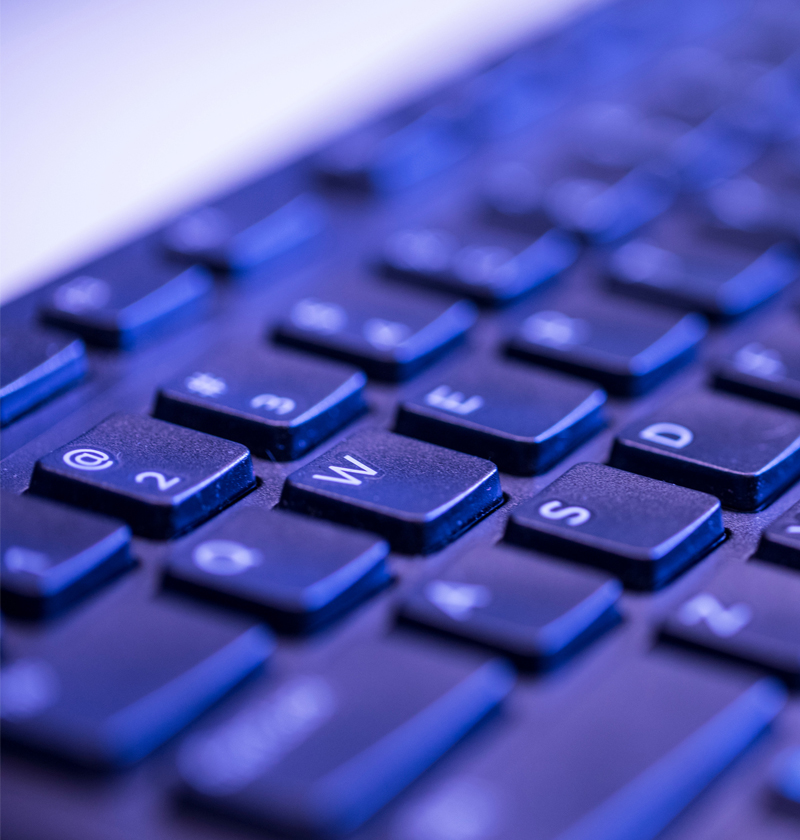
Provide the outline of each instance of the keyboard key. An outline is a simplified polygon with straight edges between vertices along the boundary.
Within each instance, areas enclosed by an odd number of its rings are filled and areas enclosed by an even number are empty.
[[[573,467],[545,489],[513,510],[506,531],[507,541],[608,570],[631,588],[651,590],[661,587],[698,560],[725,537],[719,501],[712,496],[599,464],[583,463]]]
[[[425,112],[400,127],[389,122],[360,131],[336,143],[315,158],[314,165],[321,178],[331,184],[380,193],[391,193],[404,190],[452,166],[469,154],[474,144],[444,107],[438,107]]]
[[[145,416],[117,414],[111,416],[88,432],[37,461],[32,475],[31,492],[121,518],[127,522],[135,533],[156,538],[167,538],[186,530],[212,515],[249,490],[255,483],[249,451],[241,445]]]
[[[213,204],[195,210],[177,220],[164,233],[165,246],[172,252],[221,270],[233,273],[244,273],[269,264],[278,258],[316,238],[325,229],[326,215],[321,201],[309,193],[301,193],[278,207],[269,191],[269,184],[258,182]]]
[[[378,644],[364,643],[346,650],[317,669],[295,674],[274,690],[254,700],[219,723],[187,738],[179,751],[178,764],[185,785],[183,796],[198,804],[277,831],[306,836],[338,836],[357,828],[446,752],[507,696],[514,682],[512,669],[504,661],[479,659],[455,650],[442,651],[407,640],[387,639]]]
[[[428,554],[446,545],[501,504],[503,498],[496,466],[485,460],[383,431],[371,430],[355,434],[308,464],[288,476],[284,485],[282,500],[284,505],[298,511],[373,531],[384,536],[396,551]]]
[[[160,600],[140,604],[121,598],[118,589],[39,638],[22,645],[2,672],[2,702],[3,736],[31,748],[57,754],[79,764],[101,768],[125,766],[140,760],[195,719],[268,659],[274,644],[268,629],[188,604],[174,604]]]
[[[183,270],[160,258],[160,245],[151,236],[128,246],[83,268],[80,272],[70,275],[57,286],[41,310],[41,317],[45,322],[77,333],[89,343],[106,347],[127,349],[174,329],[199,312],[210,296],[213,284],[210,274],[198,265]]]
[[[276,341],[355,364],[373,378],[390,381],[400,381],[410,378],[461,341],[476,319],[476,308],[468,301],[447,302],[436,296],[412,296],[396,290],[379,290],[371,285],[351,289],[351,295],[334,300],[303,298],[293,306],[288,318],[278,325],[274,335]]]
[[[654,413],[626,426],[615,439],[610,459],[613,466],[669,482],[713,493],[728,508],[749,511],[756,510],[769,502],[800,477],[800,416],[792,412],[726,394],[702,391],[681,396]]]
[[[64,336],[37,332],[32,329],[4,329],[1,341],[2,365],[0,369],[0,425],[5,426],[26,412],[36,407],[53,396],[75,385],[85,376],[87,369],[86,351],[82,341]]]
[[[492,791],[502,779],[503,824],[521,829],[501,836],[524,837],[534,840],[652,840],[766,729],[785,705],[787,691],[773,677],[756,680],[723,664],[693,662],[686,653],[675,651],[643,656],[607,675],[599,684],[583,690],[568,703],[550,705],[551,716],[541,717],[510,731],[502,748],[494,750],[488,761],[470,776],[476,786],[485,783]],[[537,748],[523,748],[534,742]]]
[[[337,363],[309,359],[303,355],[281,351],[240,350],[211,358],[205,367],[187,370],[160,388],[153,413],[157,418],[245,444],[255,455],[279,461],[295,460],[366,410],[362,392],[367,379],[361,372]]]
[[[696,314],[681,316],[654,310],[624,307],[609,302],[571,303],[563,307],[535,311],[524,320],[518,333],[506,347],[510,355],[590,379],[599,383],[611,394],[626,396],[640,395],[650,390],[691,360],[707,329],[704,319]]]
[[[766,402],[800,411],[800,320],[788,312],[782,319],[772,321],[749,340],[741,341],[736,348],[715,366],[714,383],[716,387]]]
[[[166,569],[170,585],[235,607],[256,612],[277,628],[289,630],[310,630],[348,610],[387,584],[390,578],[385,562],[389,545],[377,538],[341,527],[283,512],[248,507],[236,511],[203,531],[201,535],[175,549]]]
[[[617,290],[634,297],[700,311],[713,319],[726,320],[741,316],[775,295],[796,279],[800,265],[793,250],[784,243],[770,247],[749,264],[715,254],[704,259],[686,257],[643,240],[632,240],[616,251],[608,264],[612,286]]]
[[[615,606],[622,589],[618,581],[605,575],[516,549],[500,546],[475,549],[449,566],[436,577],[418,586],[402,602],[399,612],[401,620],[486,645],[507,655],[523,667],[547,668],[561,663],[618,622],[620,618]]]
[[[759,558],[800,570],[800,502],[789,509],[768,526],[762,534],[758,552]]]
[[[800,805],[800,748],[795,747],[782,753],[776,761],[773,770],[773,787],[778,794],[790,802]]]
[[[800,686],[800,577],[792,572],[782,570],[772,565],[752,561],[728,566],[700,592],[683,602],[664,622],[661,632],[666,639],[697,648],[748,662],[775,671],[792,685]]]
[[[130,530],[124,523],[101,516],[91,514],[28,495],[19,496],[2,493],[2,529],[0,533],[0,554],[2,558],[2,584],[5,610],[36,615],[55,612],[130,566],[133,562],[129,552]]]
[[[468,297],[484,305],[495,306],[507,303],[527,293],[572,265],[578,256],[579,246],[575,239],[561,231],[548,231],[531,244],[499,236],[459,237],[446,230],[434,228],[401,229],[390,237],[384,249],[383,266],[389,274]]]
[[[605,393],[599,388],[555,373],[533,370],[517,364],[476,363],[472,361],[448,372],[435,387],[418,390],[402,403],[398,411],[395,429],[398,433],[488,459],[502,470],[513,474],[528,475],[544,472],[605,425],[603,407],[606,401]]]

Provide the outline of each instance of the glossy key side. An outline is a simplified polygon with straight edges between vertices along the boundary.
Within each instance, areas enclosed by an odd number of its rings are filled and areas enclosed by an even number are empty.
[[[759,558],[800,570],[800,503],[794,505],[770,524],[762,534],[757,554]]]
[[[30,492],[121,518],[127,522],[136,534],[166,539],[186,530],[212,515],[252,488],[255,483],[249,450],[239,444],[141,415],[115,414],[80,437],[38,460],[35,465],[31,481]]]

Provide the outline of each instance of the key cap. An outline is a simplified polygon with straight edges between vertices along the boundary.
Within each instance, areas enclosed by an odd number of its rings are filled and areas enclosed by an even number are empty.
[[[529,475],[544,472],[605,425],[603,407],[607,398],[602,390],[580,381],[545,371],[529,370],[517,364],[481,363],[479,367],[474,361],[451,370],[432,388],[419,389],[402,403],[398,411],[395,429],[398,433],[488,459],[507,473]]]
[[[256,456],[282,461],[298,458],[366,410],[363,394],[366,376],[355,369],[323,360],[312,360],[302,355],[278,350],[266,352],[256,349],[244,354],[238,348],[236,352],[210,357],[207,366],[188,369],[159,389],[153,413],[157,418],[245,444]]]
[[[274,626],[288,630],[310,630],[338,616],[386,585],[391,578],[384,562],[389,548],[385,542],[369,535],[288,513],[249,507],[236,511],[203,531],[201,535],[175,549],[165,571],[170,585],[198,595],[214,599],[233,607],[257,612]]]
[[[59,393],[76,385],[86,375],[87,365],[85,346],[81,340],[27,329],[4,329],[1,341],[2,365],[0,369],[0,425],[6,426],[25,413]]]
[[[727,507],[737,510],[753,511],[768,503],[800,476],[800,416],[792,412],[726,394],[700,391],[677,398],[656,412],[627,425],[615,439],[609,463],[615,467],[688,487],[713,493]]]
[[[120,767],[139,761],[199,716],[267,660],[275,644],[267,629],[193,605],[159,600],[137,603],[116,590],[44,635],[19,646],[2,673],[2,713],[4,738],[62,757],[78,764],[100,768]]]
[[[292,307],[289,317],[278,325],[273,337],[278,342],[355,364],[371,377],[388,381],[400,381],[410,378],[461,341],[476,319],[476,308],[468,301],[447,302],[438,297],[410,296],[402,291],[378,289],[374,286],[364,285],[334,299],[302,298]]]
[[[509,656],[522,667],[548,668],[560,664],[618,622],[620,618],[615,606],[622,590],[619,582],[603,574],[509,547],[493,546],[479,548],[458,559],[435,577],[416,587],[401,603],[398,614],[401,620],[488,646]]]
[[[507,541],[608,570],[632,589],[659,589],[698,560],[724,538],[720,504],[713,496],[640,476],[600,464],[584,463],[575,466],[542,491],[513,510],[506,531]]]
[[[336,143],[315,158],[314,164],[318,174],[326,183],[380,193],[393,193],[413,186],[456,164],[472,150],[473,143],[443,107],[438,107],[419,115],[400,126],[388,122],[358,132]]]
[[[632,240],[616,251],[609,262],[609,274],[613,288],[633,297],[699,311],[714,319],[727,320],[743,315],[775,295],[797,278],[798,262],[793,250],[782,243],[769,248],[748,264],[716,253],[704,259],[687,257],[659,247],[645,240]]]
[[[782,318],[773,320],[748,340],[740,341],[733,351],[718,362],[714,370],[714,383],[716,387],[776,405],[800,411],[800,320],[788,313]]]
[[[282,504],[295,510],[373,531],[384,536],[396,551],[428,554],[446,545],[501,504],[503,498],[496,466],[485,460],[379,430],[357,433],[288,476],[284,484]]]
[[[184,783],[183,796],[198,804],[280,832],[314,836],[340,835],[357,828],[453,746],[509,693],[514,681],[511,667],[499,659],[478,659],[456,650],[441,651],[406,640],[387,639],[378,644],[364,643],[348,649],[321,667],[294,675],[277,688],[255,699],[219,723],[187,738],[179,751],[178,764]]]
[[[652,654],[629,663],[567,703],[509,733],[503,745],[467,777],[478,790],[494,791],[502,779],[502,825],[512,827],[499,836],[537,840],[652,840],[767,728],[785,704],[786,691],[775,678],[754,679],[715,662],[698,664],[681,652]],[[536,743],[536,749],[521,748],[526,743]],[[408,833],[397,840],[413,840]],[[437,800],[430,798],[429,811]]]
[[[160,243],[152,236],[138,241],[69,275],[57,286],[40,311],[43,322],[78,333],[88,343],[107,347],[127,349],[177,328],[190,318],[200,314],[212,291],[212,279],[206,269],[197,266],[181,269],[160,257]]]
[[[774,671],[791,685],[800,685],[800,578],[794,573],[757,561],[726,566],[703,590],[687,599],[667,617],[661,628],[661,635],[671,641],[754,664]]]
[[[773,788],[780,796],[792,803],[800,804],[800,748],[795,748],[784,751],[775,762],[773,770]]]
[[[762,559],[792,568],[800,569],[800,502],[790,508],[767,527],[762,534],[757,556]]]
[[[510,355],[590,379],[599,383],[611,394],[626,396],[640,395],[652,389],[692,359],[707,329],[704,319],[694,313],[682,316],[646,309],[629,309],[610,302],[597,301],[593,303],[571,303],[562,307],[535,311],[524,320],[518,333],[506,347]]]
[[[310,193],[302,193],[281,204],[276,202],[270,191],[270,182],[259,181],[217,202],[193,211],[174,222],[164,233],[164,242],[168,250],[223,271],[242,273],[266,266],[288,253],[309,243],[322,233],[326,225],[326,214],[321,201]]]
[[[91,514],[28,495],[19,496],[3,492],[2,497],[2,529],[0,533],[0,555],[2,559],[2,584],[5,610],[35,615],[54,613],[111,578],[132,564],[129,548],[131,531],[124,523],[101,516]]]
[[[193,527],[248,491],[255,483],[249,451],[241,445],[140,415],[115,414],[75,440],[36,461],[30,486],[31,492],[121,518],[127,522],[135,533],[156,538],[167,538]]]
[[[467,297],[487,306],[496,306],[508,303],[529,292],[566,269],[575,262],[579,252],[577,240],[562,231],[549,231],[531,243],[496,235],[481,235],[477,237],[459,237],[447,230],[435,228],[400,229],[390,237],[384,249],[383,268],[391,275]]]

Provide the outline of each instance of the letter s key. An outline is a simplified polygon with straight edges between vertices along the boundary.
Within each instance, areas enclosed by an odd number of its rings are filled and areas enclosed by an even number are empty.
[[[590,511],[585,508],[578,506],[565,506],[561,501],[555,500],[551,500],[541,505],[538,510],[539,515],[547,519],[554,520],[560,520],[564,519],[566,524],[570,526],[577,526],[586,523],[591,517]]]

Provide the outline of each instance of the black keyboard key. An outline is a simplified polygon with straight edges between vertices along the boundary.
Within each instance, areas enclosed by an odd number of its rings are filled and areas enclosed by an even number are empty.
[[[388,639],[379,644],[361,644],[327,661],[323,667],[292,676],[276,689],[254,700],[221,722],[185,739],[177,759],[185,785],[184,796],[204,806],[277,831],[306,836],[338,836],[357,828],[439,758],[505,698],[514,683],[512,669],[500,659],[481,660],[454,650],[443,651],[408,640]]]
[[[800,476],[800,415],[739,397],[703,391],[679,397],[652,414],[625,426],[615,440],[610,459],[613,466],[669,482],[713,493],[728,508],[749,511],[756,510],[773,499]]]
[[[27,495],[19,496],[3,492],[1,508],[0,555],[2,559],[2,586],[4,598],[4,608],[36,615],[55,612],[132,564],[129,548],[131,531],[124,523]]]
[[[661,629],[662,637],[693,647],[752,663],[776,672],[792,685],[800,684],[800,576],[768,564],[753,562],[728,566],[700,592],[686,600],[668,616]]]
[[[296,459],[366,410],[363,394],[366,377],[361,372],[337,363],[309,359],[303,355],[279,351],[265,352],[258,350],[245,353],[238,350],[234,353],[210,358],[206,366],[185,371],[159,389],[153,414],[158,418],[244,444],[257,456],[282,461]]]
[[[198,524],[249,490],[255,483],[249,451],[241,445],[145,416],[117,414],[111,416],[88,432],[37,461],[31,481],[31,492],[121,518],[127,522],[135,533],[156,538],[171,537]]]
[[[130,348],[178,326],[199,312],[210,296],[213,285],[210,274],[204,268],[197,266],[181,269],[160,257],[161,248],[151,236],[96,262],[69,276],[57,286],[41,310],[41,316],[45,322],[77,333],[89,343],[112,348]]]
[[[274,643],[268,629],[210,612],[207,607],[154,601],[144,604],[120,598],[118,590],[42,636],[17,646],[2,674],[2,701],[3,737],[33,748],[56,754],[79,764],[100,768],[125,766],[140,760],[195,719],[262,664],[271,653]]]
[[[350,295],[330,300],[303,298],[292,307],[288,318],[277,327],[274,337],[279,342],[352,363],[363,369],[370,377],[390,381],[401,381],[413,376],[462,340],[476,319],[475,305],[467,301],[447,302],[438,297],[409,296],[398,290],[378,290],[373,285],[351,290]]]
[[[552,308],[534,312],[524,320],[518,334],[508,343],[508,354],[599,382],[610,394],[627,396],[644,394],[691,360],[699,343],[706,334],[706,323],[702,317],[694,314],[682,316],[646,309],[622,307],[605,302],[597,302],[594,306],[589,303],[571,303],[558,309]]]
[[[447,230],[435,228],[400,229],[390,237],[384,248],[383,267],[389,273],[430,287],[443,289],[472,299],[484,305],[495,306],[507,303],[527,293],[572,265],[578,256],[579,247],[576,239],[561,231],[549,230],[531,244],[495,234],[470,237],[459,237]]]
[[[235,607],[249,610],[264,616],[273,626],[288,630],[310,630],[346,611],[388,583],[390,578],[385,562],[389,545],[375,537],[334,525],[284,512],[248,507],[235,512],[174,551],[166,569],[170,585]]]
[[[505,836],[550,840],[652,840],[718,776],[770,725],[786,703],[786,690],[772,677],[758,680],[715,662],[695,663],[685,652],[663,652],[640,658],[608,674],[600,683],[581,691],[568,703],[550,705],[551,715],[544,719],[539,715],[511,731],[501,748],[496,748],[486,764],[468,777],[475,787],[495,790],[501,778],[503,824],[521,828]],[[537,748],[524,748],[534,742]]]
[[[583,463],[573,467],[549,486],[514,510],[507,526],[506,539],[514,543],[606,569],[621,579],[627,586],[637,589],[656,589],[668,582],[698,560],[724,537],[720,503],[712,496],[599,464]]]
[[[782,319],[773,321],[748,340],[740,342],[735,350],[722,359],[715,367],[713,384],[722,389],[795,410],[800,412],[800,319],[789,312]]]
[[[618,581],[603,574],[508,547],[494,546],[474,550],[413,590],[402,602],[399,612],[401,620],[486,645],[507,655],[524,667],[548,668],[562,662],[620,620],[615,605],[623,589]]]
[[[759,558],[800,570],[800,502],[789,509],[768,526],[762,534],[758,552]]]
[[[502,495],[497,468],[488,461],[384,431],[371,430],[355,434],[324,454],[288,476],[284,485],[282,504],[295,510],[377,532],[386,538],[395,550],[407,553],[430,553],[446,545],[502,503]]]
[[[221,270],[237,273],[242,273],[266,266],[279,258],[316,238],[325,228],[326,214],[321,201],[307,192],[299,195],[277,207],[265,184],[258,183],[214,204],[197,209],[177,220],[164,233],[165,246],[172,252]]]
[[[612,257],[608,266],[613,288],[634,297],[700,311],[714,319],[725,320],[743,315],[781,291],[797,277],[800,264],[794,250],[782,243],[769,248],[750,263],[714,254],[705,258],[687,257],[643,240],[634,240],[622,246]]]
[[[604,425],[603,407],[607,398],[602,390],[586,383],[546,371],[536,371],[520,365],[471,362],[449,371],[436,386],[413,393],[399,408],[395,429],[399,433],[488,459],[502,470],[513,474],[528,475],[544,472]]]
[[[2,361],[0,368],[0,425],[5,426],[26,412],[36,407],[53,396],[75,385],[85,376],[87,369],[86,351],[82,340],[25,329],[4,328],[0,346]]]

